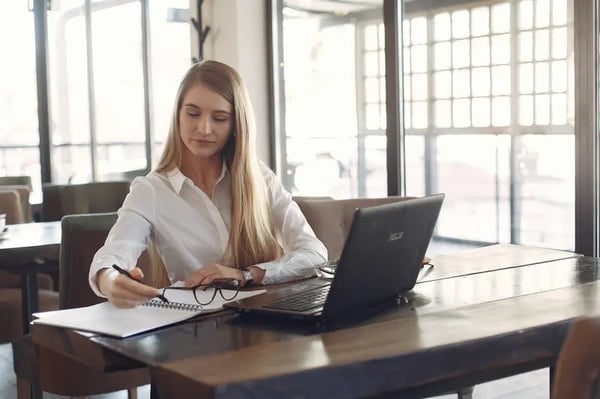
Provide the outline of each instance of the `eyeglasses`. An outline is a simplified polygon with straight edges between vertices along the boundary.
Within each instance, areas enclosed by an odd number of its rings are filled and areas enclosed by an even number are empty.
[[[239,292],[240,288],[240,281],[232,278],[216,278],[211,283],[188,287],[167,287],[163,288],[163,296],[166,289],[175,290],[193,290],[194,298],[198,304],[203,306],[211,304],[214,300],[218,292],[222,299],[228,301],[235,299]]]

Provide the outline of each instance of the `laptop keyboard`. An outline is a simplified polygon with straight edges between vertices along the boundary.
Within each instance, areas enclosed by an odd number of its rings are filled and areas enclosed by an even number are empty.
[[[264,307],[267,308],[296,311],[301,312],[320,307],[324,305],[330,286],[326,285],[315,289],[288,296],[265,304]]]

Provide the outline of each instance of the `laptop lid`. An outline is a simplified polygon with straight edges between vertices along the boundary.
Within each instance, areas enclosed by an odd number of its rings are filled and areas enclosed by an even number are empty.
[[[264,294],[226,304],[225,307],[248,313],[255,312],[286,315],[307,318],[321,318],[333,320],[352,314],[368,313],[386,303],[395,302],[401,294],[413,288],[416,283],[423,259],[433,233],[444,198],[444,193],[436,195],[369,207],[356,209],[349,232],[323,307],[315,308],[305,312],[299,312],[273,308],[273,301],[303,292],[325,284],[322,280],[301,282],[272,290]]]

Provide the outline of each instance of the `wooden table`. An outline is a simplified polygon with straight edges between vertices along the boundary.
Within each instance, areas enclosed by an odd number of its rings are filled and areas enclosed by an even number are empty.
[[[22,301],[23,329],[27,334],[30,330],[30,315],[38,310],[38,298],[37,273],[47,271],[56,271],[58,267],[58,261],[61,239],[61,225],[59,221],[51,222],[30,223],[7,225],[7,231],[0,237],[0,270],[20,274]]]
[[[402,391],[407,397],[438,393],[524,371],[552,365],[571,318],[596,308],[595,295],[598,260],[559,251],[553,254],[557,260],[549,261],[547,250],[540,250],[537,260],[530,247],[512,247],[508,251],[528,253],[526,265],[506,264],[506,251],[494,246],[488,249],[487,273],[480,266],[469,268],[473,254],[459,254],[445,261],[445,275],[419,283],[408,295],[409,302],[346,328],[333,331],[320,331],[307,324],[279,319],[242,316],[225,312],[215,316],[122,340],[39,325],[32,327],[35,344],[58,351],[101,370],[116,370],[146,365],[151,367],[154,389],[163,397],[239,398],[244,397],[284,397],[292,393],[302,393],[303,397],[331,397],[348,398]],[[436,269],[443,265],[434,259]]]

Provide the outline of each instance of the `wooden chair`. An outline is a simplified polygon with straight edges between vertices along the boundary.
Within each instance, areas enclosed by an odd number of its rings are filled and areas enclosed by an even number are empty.
[[[44,184],[42,188],[43,197],[42,212],[42,220],[47,221],[60,220],[64,215],[79,214],[113,212],[118,210],[129,192],[130,181],[111,181],[109,182],[97,182],[71,185],[49,184]]]
[[[0,321],[0,343],[10,342],[23,334],[22,327],[22,305],[19,275],[6,272],[0,272]],[[23,223],[25,220],[20,196],[18,190],[0,187],[0,213],[7,214],[7,224]],[[58,293],[53,290],[54,285],[50,276],[42,273],[37,275],[39,306],[40,310],[53,310],[58,308]]]
[[[584,317],[574,322],[568,335],[564,342],[557,361],[555,376],[553,383],[552,399],[583,399],[600,398],[599,382],[600,372],[600,318],[594,317]]]
[[[296,202],[312,228],[316,236],[321,240],[328,250],[328,256],[329,260],[339,259],[340,255],[351,225],[355,208],[367,207],[402,201],[415,197],[389,196],[391,197],[345,199],[335,200],[335,199],[304,197],[294,197],[294,201]],[[457,391],[458,399],[468,399],[472,397],[474,387],[466,387]]]
[[[18,399],[28,398],[31,384],[35,384],[43,391],[66,396],[85,396],[127,389],[129,398],[136,398],[138,386],[148,384],[150,380],[148,370],[144,368],[106,373],[101,372],[50,350],[41,348],[36,352],[30,336],[25,336],[13,343],[14,370],[17,376]],[[88,282],[89,266],[96,251],[103,244],[110,229],[118,216],[114,213],[68,215],[62,218],[62,239],[60,255],[60,309],[91,305],[103,301],[91,291]],[[144,251],[137,262],[144,272],[146,282],[150,283],[164,278],[165,271],[151,262],[151,251]]]

